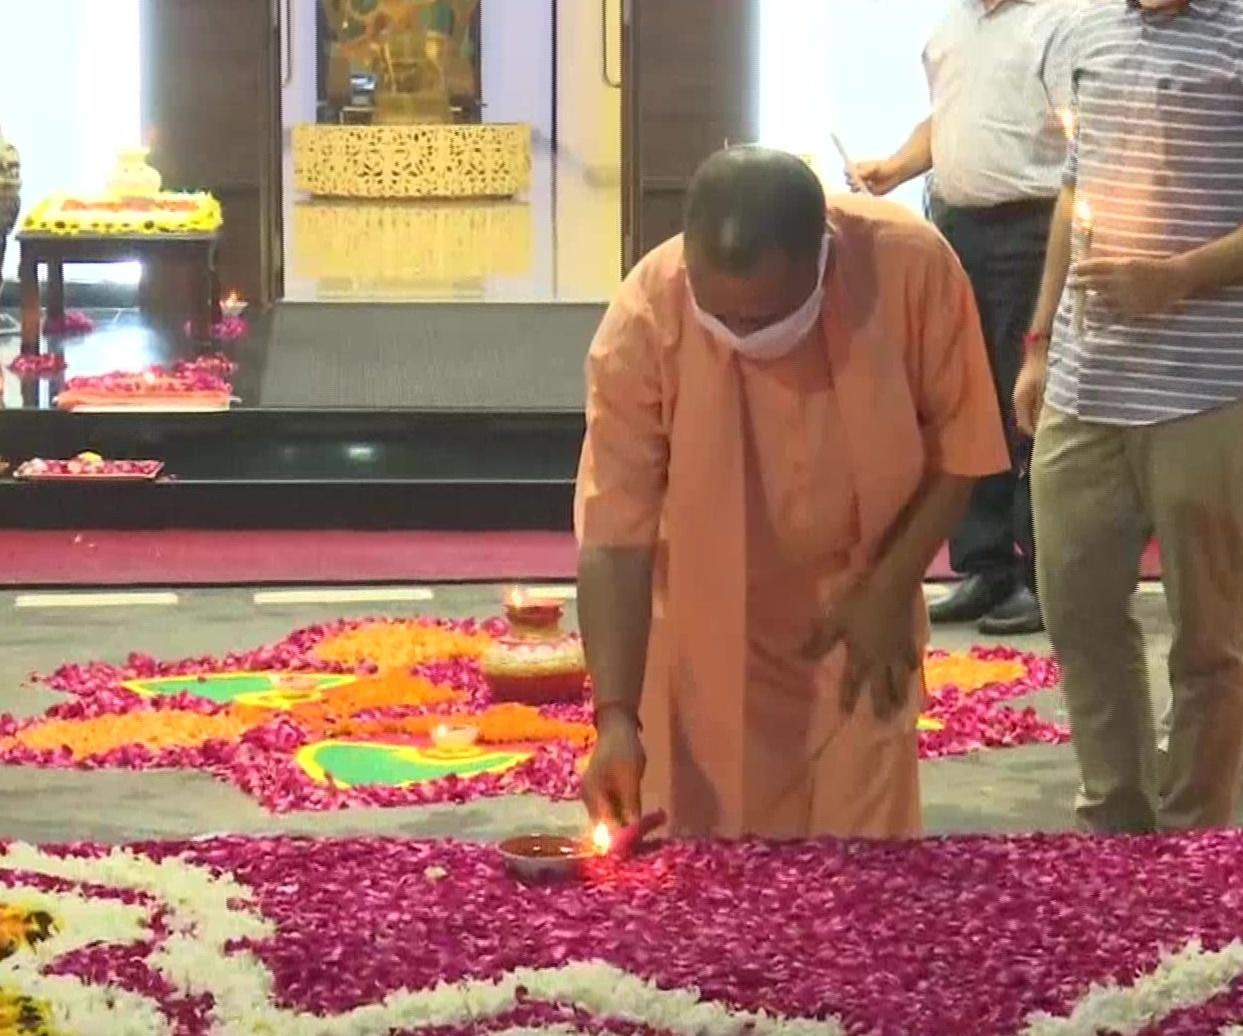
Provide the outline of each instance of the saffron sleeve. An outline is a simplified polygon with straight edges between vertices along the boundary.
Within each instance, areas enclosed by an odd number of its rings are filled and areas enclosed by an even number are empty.
[[[653,316],[636,283],[629,282],[608,309],[590,347],[586,363],[586,431],[577,474],[574,510],[575,531],[580,546],[613,547],[642,547],[656,544],[663,509],[669,454],[668,438],[663,417],[661,372]]]
[[[912,275],[919,287],[907,295],[914,312],[908,313],[908,326],[917,330],[918,338],[910,355],[910,375],[927,462],[932,469],[947,474],[969,477],[981,477],[1009,470],[1011,464],[1006,436],[975,300],[967,275],[947,242],[938,235],[929,245]],[[1008,346],[1019,350],[1022,344],[1015,342]]]

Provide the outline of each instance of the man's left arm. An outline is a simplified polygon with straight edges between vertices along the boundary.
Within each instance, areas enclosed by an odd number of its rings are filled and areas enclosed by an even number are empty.
[[[938,237],[923,265],[925,281],[916,297],[919,310],[912,314],[911,324],[920,337],[909,353],[908,370],[920,421],[925,457],[925,474],[919,490],[892,529],[873,574],[877,585],[900,595],[920,586],[929,565],[965,512],[973,484],[979,478],[1008,470],[1010,457],[975,301],[967,276],[948,244]]]

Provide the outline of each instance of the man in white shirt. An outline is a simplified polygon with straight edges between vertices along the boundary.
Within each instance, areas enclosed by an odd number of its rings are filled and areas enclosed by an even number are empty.
[[[855,185],[878,195],[931,172],[931,216],[957,253],[972,281],[1011,446],[1012,470],[978,482],[968,515],[950,543],[951,566],[964,577],[952,593],[929,609],[933,622],[978,622],[983,634],[1009,635],[1041,631],[1044,624],[1035,594],[1035,562],[1027,468],[1030,442],[1016,430],[1011,400],[1023,356],[1025,336],[1039,289],[1050,222],[1060,188],[1066,145],[1062,118],[1070,99],[1070,28],[1083,0],[956,0],[928,43],[923,56],[933,110],[891,158],[858,164]]]

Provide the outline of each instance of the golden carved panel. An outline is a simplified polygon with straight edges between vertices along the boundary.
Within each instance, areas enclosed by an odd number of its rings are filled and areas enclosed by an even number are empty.
[[[312,125],[295,126],[292,134],[295,189],[317,197],[387,199],[444,198],[508,198],[527,191],[531,178],[531,127],[521,124],[384,125],[380,126]]]
[[[530,206],[519,202],[360,203],[315,201],[296,204],[293,209],[292,276],[317,280],[338,279],[371,284],[427,284],[528,274],[533,262],[533,230]]]

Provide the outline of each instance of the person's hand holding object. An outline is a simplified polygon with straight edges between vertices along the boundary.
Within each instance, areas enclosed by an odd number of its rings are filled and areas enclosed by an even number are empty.
[[[619,708],[605,707],[597,710],[597,739],[582,781],[582,798],[593,823],[604,823],[612,827],[623,827],[636,823],[642,818],[641,797],[641,783],[646,764],[646,758],[640,735],[639,723],[633,715]]]

